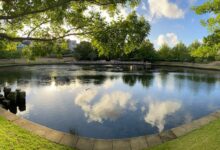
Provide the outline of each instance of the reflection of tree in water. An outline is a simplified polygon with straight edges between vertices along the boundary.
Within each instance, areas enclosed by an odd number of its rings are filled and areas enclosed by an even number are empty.
[[[137,81],[136,75],[126,75],[126,74],[122,76],[123,82],[129,85],[130,86],[134,86]]]
[[[21,79],[31,79],[32,74],[31,71],[22,70],[18,69],[9,69],[11,70],[7,69],[6,70],[2,69],[4,70],[0,70],[0,75],[1,73],[0,80],[0,84],[3,85],[7,82],[8,84],[12,84]]]
[[[169,72],[167,71],[162,70],[159,74],[159,76],[161,79],[161,83],[163,87],[167,84],[167,83]]]
[[[220,82],[220,79],[214,75],[208,74],[201,74],[203,75],[196,73],[192,73],[188,74],[177,74],[176,73],[175,78],[179,79],[183,84],[184,79],[186,81],[192,81],[188,84],[191,85],[188,87],[191,87],[194,92],[198,92],[199,90],[200,89],[206,87],[206,89],[208,92],[212,91],[212,90],[215,86],[215,85],[219,80]],[[203,85],[205,84],[206,86]]]
[[[147,74],[139,75],[129,74],[131,75],[127,74],[124,74],[122,77],[122,79],[124,83],[130,85],[128,86],[133,86],[137,83],[135,82],[139,82],[145,87],[149,87],[152,83],[154,76],[153,74],[149,73]]]
[[[114,79],[119,77],[111,75],[110,76],[108,75],[79,75],[81,76],[77,76],[76,79],[77,79],[81,82],[79,83],[85,84],[89,84],[91,83],[97,85],[101,85],[108,79],[114,80]]]

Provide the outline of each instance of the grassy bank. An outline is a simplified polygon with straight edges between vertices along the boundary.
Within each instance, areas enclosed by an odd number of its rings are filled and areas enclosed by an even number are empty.
[[[1,117],[0,118],[0,149],[2,150],[23,149],[34,150],[38,149],[43,150],[70,150],[70,148],[53,143],[39,137],[30,133],[31,132],[25,131],[26,130],[20,128]]]
[[[163,144],[150,149],[151,150],[219,150],[220,148],[220,120],[217,120],[203,127],[177,139]]]

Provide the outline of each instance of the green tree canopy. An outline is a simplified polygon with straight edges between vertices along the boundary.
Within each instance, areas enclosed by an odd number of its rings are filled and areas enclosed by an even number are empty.
[[[150,40],[144,40],[139,48],[136,48],[132,53],[133,56],[132,57],[136,60],[144,60],[144,61],[146,60],[151,61],[156,59],[157,55],[155,50],[154,47],[153,43],[150,42]]]
[[[89,12],[90,15],[85,15],[89,7],[93,6],[97,6],[100,10],[104,10],[109,12],[112,16],[118,12],[117,5],[128,6],[134,6],[138,4],[140,0],[0,0],[0,39],[6,39],[12,41],[32,40],[39,41],[48,41],[63,38],[67,36],[74,35],[81,35],[88,34],[92,32],[98,32],[93,30],[92,26],[95,27],[99,21],[100,17],[96,16],[100,16],[100,12]]]
[[[79,59],[80,60],[92,60],[97,59],[98,55],[98,53],[96,49],[92,46],[90,42],[85,41],[81,41],[83,42],[80,42],[74,50],[74,54],[75,58]]]
[[[136,13],[137,12],[133,12],[124,19],[120,18],[119,20],[110,22],[111,23],[106,23],[100,22],[100,25],[96,27],[97,29],[95,30],[100,30],[97,28],[99,28],[103,29],[98,32],[95,32],[91,34],[89,34],[88,38],[91,39],[93,46],[97,48],[100,56],[104,56],[108,58],[119,58],[123,56],[124,54],[128,54],[132,52],[134,49],[139,47],[145,39],[149,33],[150,29],[150,25],[149,24],[144,18],[145,17],[138,17]]]
[[[173,60],[182,61],[188,61],[190,60],[190,56],[187,48],[184,43],[181,42],[177,44],[172,48],[172,56]]]
[[[172,57],[171,53],[171,49],[167,44],[163,44],[159,49],[158,51],[159,59],[162,60],[171,60],[172,58],[170,57]]]
[[[202,59],[207,59],[212,60],[216,57],[219,57],[220,43],[220,0],[207,0],[207,1],[200,5],[193,8],[196,13],[200,15],[205,14],[211,14],[207,20],[203,20],[201,21],[203,26],[207,27],[207,28],[210,33],[210,35],[204,38],[202,46],[201,46],[196,50],[192,52],[192,56],[196,57],[200,57]]]

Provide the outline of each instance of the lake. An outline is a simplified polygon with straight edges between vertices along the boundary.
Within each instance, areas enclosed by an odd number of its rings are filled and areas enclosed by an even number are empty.
[[[107,139],[112,139],[125,138],[157,133],[192,121],[220,109],[220,72],[214,71],[207,71],[194,69],[168,68],[163,67],[148,69],[141,67],[129,66],[125,67],[119,66],[85,66],[63,65],[43,65],[41,66],[28,66],[0,68],[0,81],[1,93],[4,86],[10,87],[14,90],[18,88],[26,91],[26,104],[25,109],[19,109],[13,110],[13,113],[35,122],[57,130],[88,137]]]

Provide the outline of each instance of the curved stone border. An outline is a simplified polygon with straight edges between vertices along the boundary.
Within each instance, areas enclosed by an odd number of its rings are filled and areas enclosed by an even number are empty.
[[[40,136],[41,137],[53,142],[63,145],[69,146],[73,148],[76,148],[80,150],[137,150],[146,149],[160,144],[177,138],[186,134],[205,125],[215,120],[220,119],[220,111],[218,111],[187,124],[182,125],[178,127],[168,130],[158,134],[150,135],[143,136],[125,139],[116,139],[108,140],[88,138],[84,137],[76,136],[66,133],[54,130],[36,123],[27,120],[23,118],[19,117],[12,113],[0,107],[0,116],[4,117],[9,121],[18,126],[31,132]]]

